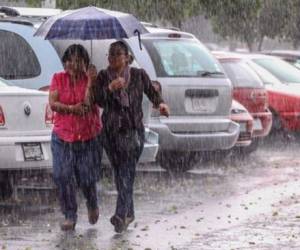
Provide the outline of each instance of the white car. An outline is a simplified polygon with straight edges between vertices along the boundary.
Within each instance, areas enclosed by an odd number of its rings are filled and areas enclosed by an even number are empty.
[[[2,186],[7,184],[10,180],[2,177],[9,170],[48,169],[52,167],[52,160],[50,148],[50,143],[52,126],[51,113],[48,104],[48,93],[36,90],[32,90],[10,85],[4,79],[0,78],[0,165],[0,190]]]

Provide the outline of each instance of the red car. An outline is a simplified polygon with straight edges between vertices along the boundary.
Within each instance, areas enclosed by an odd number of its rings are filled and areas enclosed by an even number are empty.
[[[248,64],[242,58],[235,54],[223,53],[224,52],[219,53],[215,52],[214,54],[218,59],[222,65],[226,73],[230,79],[233,85],[233,98],[242,104],[249,112],[253,118],[253,139],[251,145],[250,151],[254,151],[257,147],[260,141],[260,139],[268,135],[271,129],[272,125],[272,114],[268,108],[268,96],[267,91],[263,83],[254,70],[250,68]]]
[[[269,108],[273,114],[273,125],[272,129],[274,132],[278,132],[282,131],[287,132],[300,132],[300,70],[290,65],[286,62],[280,59],[274,57],[261,55],[249,55],[244,57],[248,60],[249,66],[254,69],[264,83],[268,92],[269,100]],[[272,72],[268,71],[268,67],[264,68],[255,61],[256,58],[258,60],[263,59],[266,66],[269,61],[270,65],[274,65],[273,69],[279,72],[276,76]],[[290,71],[294,74],[288,74],[286,73],[286,77],[293,77],[293,81],[289,82],[283,79],[279,79],[279,73],[284,77],[284,72],[289,72]],[[274,66],[277,65],[277,68]]]

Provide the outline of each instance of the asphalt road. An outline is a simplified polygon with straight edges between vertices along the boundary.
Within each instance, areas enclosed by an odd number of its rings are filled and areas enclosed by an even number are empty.
[[[181,175],[171,175],[154,165],[140,166],[136,180],[135,193],[136,221],[132,223],[127,231],[122,234],[115,234],[108,218],[113,214],[116,195],[109,171],[99,184],[99,190],[101,217],[95,226],[89,225],[84,201],[80,194],[78,198],[80,204],[78,221],[75,232],[68,233],[60,232],[59,223],[62,217],[53,192],[45,190],[38,194],[25,192],[18,195],[19,200],[0,204],[0,249],[17,250],[50,250],[54,249],[77,250],[101,249],[105,250],[122,249],[181,249],[196,250],[207,249],[211,250],[222,249],[300,249],[299,233],[300,213],[300,157],[299,150],[300,142],[295,141],[288,144],[277,141],[262,146],[257,152],[242,160],[238,159],[227,158],[221,162],[212,161],[198,164],[193,170]]]

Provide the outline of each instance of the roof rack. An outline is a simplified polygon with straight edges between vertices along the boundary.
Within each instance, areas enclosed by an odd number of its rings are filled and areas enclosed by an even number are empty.
[[[14,16],[12,17],[20,16],[20,13],[15,9],[10,7],[4,6],[0,6],[0,13],[2,13],[6,15],[7,16]]]

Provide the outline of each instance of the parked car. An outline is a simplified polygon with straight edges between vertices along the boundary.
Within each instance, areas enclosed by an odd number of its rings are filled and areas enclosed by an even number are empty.
[[[277,57],[259,54],[244,54],[246,55],[242,55],[248,60],[253,62],[268,71],[284,84],[300,84],[300,70],[295,67],[289,63]]]
[[[33,89],[48,90],[53,74],[63,70],[63,66],[60,57],[51,42],[42,38],[33,36],[37,28],[40,24],[44,17],[44,15],[40,17],[36,15],[34,18],[23,16],[17,16],[13,17],[9,16],[4,16],[0,17],[0,76],[17,86]],[[158,150],[158,134],[146,127],[146,143],[140,161],[142,163],[154,161]],[[144,116],[144,124],[149,124],[150,116],[151,112],[149,102],[145,100],[143,104]],[[104,156],[104,163],[108,163],[106,155]],[[106,62],[106,57],[104,56],[101,60]],[[30,15],[27,10],[26,15]],[[98,58],[97,56],[97,61],[102,61]]]
[[[3,178],[3,175],[7,175],[8,171],[14,170],[47,169],[52,167],[52,160],[50,148],[50,137],[52,125],[51,117],[49,112],[48,99],[48,94],[45,92],[17,87],[0,78],[0,165],[0,190],[4,191],[4,187],[11,188],[10,183],[11,179],[7,178]]]
[[[299,120],[300,114],[300,88],[299,84],[285,84],[283,83],[268,71],[258,65],[254,63],[249,62],[249,64],[257,73],[264,83],[268,92],[269,102],[269,108],[273,115],[272,132],[275,134],[279,132],[289,133],[292,132],[300,132],[300,124]]]
[[[233,99],[231,110],[231,120],[239,124],[240,128],[240,131],[238,139],[235,145],[235,148],[239,148],[241,152],[246,153],[250,152],[247,149],[248,146],[251,145],[252,141],[253,131],[253,118],[246,108],[240,103],[238,101],[234,100]]]
[[[268,55],[276,56],[290,63],[300,69],[300,51],[288,50],[272,50],[270,51],[264,51],[261,53]]]
[[[256,73],[247,63],[247,62],[237,55],[228,53],[218,53],[214,52],[214,55],[218,58],[224,69],[226,73],[230,79],[233,85],[233,95],[234,99],[238,101],[245,106],[252,116],[254,120],[253,121],[253,139],[250,147],[247,148],[249,153],[256,150],[260,142],[264,137],[268,135],[271,129],[272,123],[272,114],[268,108],[268,98],[267,91],[263,83]]]
[[[153,112],[150,127],[160,135],[160,148],[158,159],[161,166],[166,169],[177,170],[187,170],[191,168],[199,153],[204,151],[225,150],[231,148],[235,143],[238,137],[239,131],[238,125],[230,120],[231,96],[232,87],[230,82],[224,74],[218,63],[212,56],[210,52],[192,34],[179,31],[158,28],[148,27],[149,33],[142,36],[142,41],[144,48],[141,53],[138,49],[136,39],[130,39],[129,43],[139,64],[146,70],[152,79],[161,83],[163,96],[170,107],[171,116],[168,118],[159,117]]]

